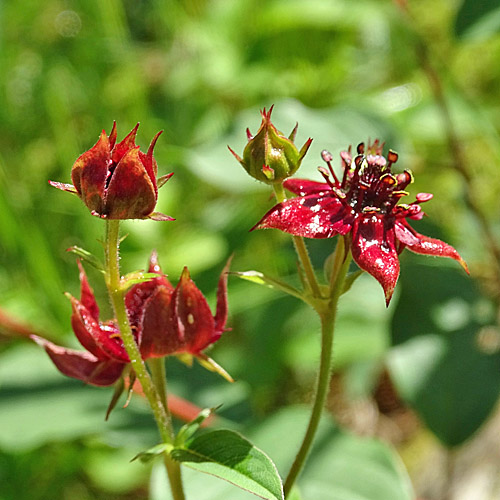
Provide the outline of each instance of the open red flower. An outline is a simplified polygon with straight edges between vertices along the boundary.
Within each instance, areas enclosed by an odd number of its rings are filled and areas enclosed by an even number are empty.
[[[59,189],[77,194],[93,214],[103,218],[112,219],[136,219],[149,218],[155,220],[174,220],[170,217],[157,212],[153,212],[157,201],[158,190],[173,174],[168,174],[157,179],[157,164],[153,154],[153,149],[161,132],[157,133],[150,145],[147,153],[143,153],[135,143],[139,123],[120,143],[116,143],[117,135],[115,122],[109,137],[104,130],[96,144],[78,158],[72,168],[71,176],[74,185],[51,181],[48,183]]]
[[[384,289],[387,305],[391,298],[398,279],[400,267],[398,256],[405,247],[416,253],[451,258],[458,261],[468,273],[467,266],[456,250],[444,242],[419,234],[409,224],[407,219],[421,219],[424,214],[420,204],[431,199],[432,195],[428,193],[418,193],[415,201],[409,204],[398,204],[399,200],[408,193],[404,190],[414,179],[409,171],[394,175],[390,169],[399,156],[390,150],[386,158],[382,154],[383,145],[377,140],[366,148],[362,142],[357,149],[357,155],[353,160],[350,149],[341,153],[343,172],[341,181],[333,171],[330,153],[324,151],[322,155],[329,168],[319,168],[326,182],[317,182],[301,179],[287,179],[283,184],[285,188],[298,196],[278,204],[269,211],[253,229],[274,228],[299,236],[311,238],[328,238],[338,235],[350,235],[351,249],[353,258],[360,268],[368,272],[378,280]]]
[[[225,372],[201,351],[220,338],[224,330],[227,317],[227,266],[223,271],[218,284],[216,316],[213,317],[206,300],[189,276],[189,273],[185,267],[178,285],[174,288],[160,269],[155,252],[150,258],[149,271],[159,275],[149,281],[135,285],[126,293],[126,306],[129,320],[143,359],[173,355],[190,354],[207,363],[225,376]],[[44,348],[57,368],[66,375],[97,386],[109,386],[120,378],[125,367],[130,361],[122,342],[118,328],[114,320],[99,322],[99,308],[82,266],[80,263],[81,300],[70,297],[73,312],[71,319],[73,331],[81,344],[86,350],[80,351],[62,347],[34,334],[30,337]]]

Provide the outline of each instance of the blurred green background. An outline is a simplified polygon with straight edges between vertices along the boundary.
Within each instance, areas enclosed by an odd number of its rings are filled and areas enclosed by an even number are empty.
[[[77,267],[67,248],[76,244],[100,255],[104,222],[91,216],[77,198],[49,187],[47,179],[69,182],[72,162],[116,121],[121,138],[139,121],[138,143],[144,151],[157,130],[164,129],[155,151],[160,173],[176,172],[160,192],[157,209],[176,218],[175,222],[126,221],[122,257],[123,272],[145,267],[153,248],[174,283],[186,264],[196,282],[213,303],[216,280],[228,256],[234,253],[233,270],[255,270],[295,280],[296,258],[289,237],[276,231],[247,232],[272,205],[270,190],[247,176],[225,147],[242,153],[246,126],[254,133],[260,124],[259,109],[274,104],[273,123],[287,135],[299,121],[298,146],[309,137],[315,139],[298,175],[316,178],[322,148],[336,154],[350,145],[378,137],[401,155],[397,167],[411,169],[416,174],[410,197],[421,191],[435,193],[419,230],[452,243],[469,263],[472,277],[468,279],[454,263],[403,253],[401,279],[391,306],[386,311],[381,287],[369,276],[362,276],[342,299],[335,348],[335,373],[328,407],[337,427],[324,434],[300,485],[305,499],[329,499],[339,477],[350,478],[337,498],[352,490],[365,500],[411,498],[404,465],[420,498],[498,499],[500,463],[497,404],[500,387],[500,331],[498,327],[500,186],[500,12],[495,1],[369,0],[185,0],[34,0],[0,3],[0,309],[59,343],[76,346],[70,327],[70,307],[62,292],[78,293]],[[117,409],[107,424],[102,420],[112,390],[90,388],[60,375],[38,348],[15,336],[3,325],[0,336],[0,499],[168,499],[162,472],[128,460],[157,439],[154,426],[138,397],[127,410]],[[319,352],[319,325],[312,312],[296,300],[232,276],[229,287],[231,333],[227,333],[210,354],[238,380],[233,386],[198,367],[186,368],[174,359],[167,362],[171,391],[201,406],[223,405],[219,415],[229,425],[251,435],[277,462],[283,476],[294,450],[280,454],[288,435],[303,433],[303,413],[294,406],[310,402]],[[374,484],[395,483],[397,489],[358,491],[364,456],[388,475],[374,476]],[[207,489],[207,479],[192,477],[192,499],[240,498],[238,490]],[[311,256],[318,269],[335,245],[334,240],[310,241]],[[99,273],[87,270],[106,317],[111,315]],[[333,474],[341,452],[350,473]]]

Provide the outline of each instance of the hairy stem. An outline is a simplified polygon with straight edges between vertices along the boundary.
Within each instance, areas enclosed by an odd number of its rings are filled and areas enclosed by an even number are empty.
[[[331,280],[331,292],[330,297],[321,308],[317,309],[321,322],[321,355],[314,402],[308,426],[304,438],[284,484],[285,498],[289,495],[296,480],[304,466],[314,440],[328,393],[331,374],[333,339],[338,300],[341,294],[351,258],[350,253],[346,254],[344,241],[340,240],[337,245],[334,259],[341,264],[334,267]]]
[[[121,283],[119,267],[119,220],[107,220],[106,225],[106,282],[109,294],[124,346],[128,355],[133,369],[151,408],[163,442],[171,444],[173,440],[172,425],[166,407],[166,402],[163,402],[147,370],[134,337],[128,318],[125,305],[125,294],[121,287]],[[174,500],[184,500],[185,498],[182,487],[179,465],[173,461],[165,454],[165,462]]]
[[[148,362],[153,382],[158,392],[160,400],[167,414],[169,431],[172,441],[174,437],[174,432],[171,415],[168,407],[167,394],[168,394],[165,361],[163,358],[151,358]],[[172,459],[166,454],[164,454],[164,461],[172,491],[176,491],[183,496],[175,497],[179,499],[184,498],[183,491],[181,471],[180,464]]]

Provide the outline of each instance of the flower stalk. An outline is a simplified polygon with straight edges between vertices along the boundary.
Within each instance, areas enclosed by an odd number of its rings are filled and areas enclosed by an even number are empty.
[[[338,300],[342,292],[345,280],[351,259],[350,252],[342,237],[337,244],[335,251],[329,298],[318,302],[315,308],[321,320],[321,354],[314,401],[309,423],[300,448],[297,454],[284,484],[285,499],[289,495],[295,482],[304,466],[314,440],[328,393],[332,364],[332,351]]]
[[[304,239],[300,236],[293,235],[292,237],[295,249],[304,270],[309,287],[314,298],[321,298],[321,292],[309,255]],[[286,194],[282,183],[275,183],[273,186],[278,203],[286,202]]]
[[[171,444],[173,440],[173,429],[166,403],[166,382],[160,382],[160,378],[164,378],[165,373],[160,371],[155,377],[155,382],[161,384],[157,390],[143,360],[131,329],[125,306],[125,295],[121,285],[119,266],[119,220],[106,220],[106,229],[105,249],[106,257],[106,283],[123,343],[133,369],[151,408],[163,442]],[[174,500],[184,500],[185,498],[182,486],[179,464],[165,455],[165,464],[171,487]]]

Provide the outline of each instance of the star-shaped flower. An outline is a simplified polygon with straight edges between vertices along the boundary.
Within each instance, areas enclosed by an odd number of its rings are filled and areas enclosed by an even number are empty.
[[[432,195],[428,193],[418,193],[415,201],[409,204],[398,204],[399,200],[409,194],[404,190],[414,179],[409,171],[394,175],[391,170],[399,155],[390,150],[387,157],[382,156],[383,145],[377,140],[366,148],[362,142],[357,148],[357,155],[353,160],[350,149],[341,153],[343,173],[341,180],[336,176],[331,165],[332,155],[325,150],[322,155],[329,168],[319,168],[326,182],[318,182],[302,179],[287,179],[283,184],[285,188],[298,196],[273,207],[252,229],[275,228],[299,236],[311,238],[328,238],[338,235],[349,235],[350,244],[353,258],[360,268],[374,276],[383,287],[388,306],[399,276],[399,255],[405,247],[416,253],[451,258],[459,262],[468,273],[467,266],[456,250],[445,242],[420,234],[411,227],[407,219],[420,220],[424,214],[419,204],[431,200]]]

